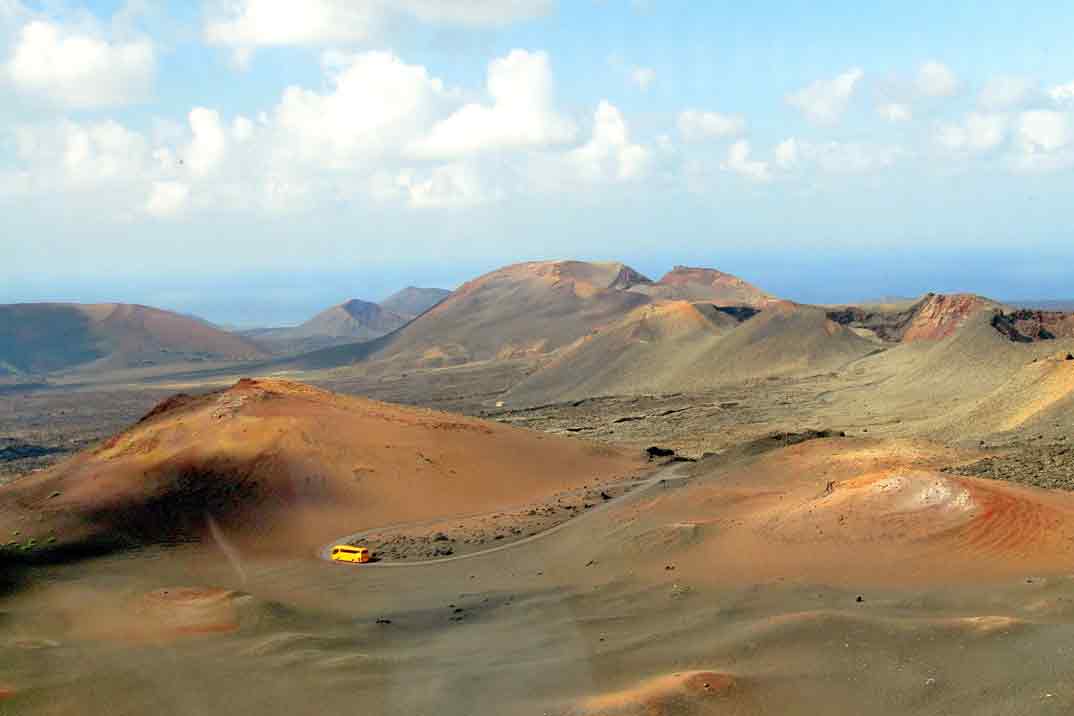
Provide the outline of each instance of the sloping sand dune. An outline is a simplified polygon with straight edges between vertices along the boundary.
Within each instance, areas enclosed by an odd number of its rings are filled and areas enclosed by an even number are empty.
[[[775,579],[842,584],[892,584],[937,583],[1011,578],[1030,573],[1064,573],[1074,567],[1074,495],[946,474],[937,470],[941,464],[965,459],[964,455],[931,443],[837,439],[816,440],[728,465],[700,463],[695,469],[700,481],[654,495],[621,519],[631,527],[616,534],[616,540],[633,540],[635,544],[659,544],[660,560],[674,563],[679,577],[726,583],[756,582]],[[677,533],[692,524],[691,540],[663,540],[658,537],[673,527]],[[608,545],[609,555],[617,552],[616,546]]]

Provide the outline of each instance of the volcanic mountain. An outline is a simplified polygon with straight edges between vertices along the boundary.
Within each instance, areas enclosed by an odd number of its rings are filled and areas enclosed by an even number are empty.
[[[308,355],[298,361],[298,367],[329,367],[367,361],[388,361],[396,367],[434,367],[497,359],[532,358],[547,355],[570,345],[594,331],[625,319],[637,308],[680,296],[727,306],[764,305],[773,299],[740,279],[713,270],[678,268],[656,283],[621,262],[544,261],[510,265],[469,282],[395,334],[362,346],[347,346]]]
[[[468,282],[431,309],[391,336],[362,346],[347,346],[311,354],[299,360],[300,367],[324,367],[348,364],[364,360],[389,360],[398,365],[432,367],[495,359],[541,355],[568,345],[597,327],[618,319],[634,308],[652,301],[648,296],[627,289],[650,281],[624,264],[558,261],[524,263],[508,266]]]
[[[452,293],[448,290],[436,288],[422,288],[410,286],[397,292],[379,303],[380,307],[386,310],[411,319],[430,309]]]
[[[822,309],[773,300],[765,310],[718,308],[711,304],[677,301],[642,307],[618,323],[585,338],[563,352],[509,392],[508,403],[532,404],[600,395],[702,390],[717,385],[775,376],[802,375],[835,370],[878,349],[873,343],[827,318]]]
[[[163,541],[207,539],[212,529],[247,547],[311,556],[318,545],[361,529],[518,507],[602,477],[628,476],[643,463],[636,452],[534,433],[480,420],[342,396],[291,382],[242,380],[230,389],[198,397],[178,395],[164,402],[127,431],[53,468],[0,489],[0,533],[42,546],[137,545]]]
[[[703,301],[722,306],[747,306],[759,308],[775,302],[776,298],[736,276],[712,269],[677,266],[655,283],[637,286],[636,290],[657,298],[692,301]]]
[[[44,373],[92,364],[96,368],[116,368],[203,359],[244,360],[262,358],[266,355],[262,348],[248,339],[225,332],[201,320],[141,305],[37,303],[0,305],[0,366],[17,373]]]
[[[377,304],[355,299],[346,302],[323,311],[304,323],[296,327],[247,330],[244,334],[268,346],[278,353],[300,353],[330,346],[367,341],[383,336],[405,325],[412,317],[391,311]]]

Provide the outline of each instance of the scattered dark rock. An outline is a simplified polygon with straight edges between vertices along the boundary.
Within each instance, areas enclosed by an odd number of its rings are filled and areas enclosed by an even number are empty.
[[[379,625],[388,625],[392,624],[392,620],[384,618],[379,618],[375,621]]]
[[[608,500],[612,499],[611,495],[604,491],[600,491],[600,495],[603,500]]]
[[[862,595],[858,595],[855,601],[858,603],[862,603],[864,602],[864,598]]]
[[[1074,361],[1074,354],[1068,352],[1065,358],[1066,361]]]
[[[658,458],[672,457],[676,454],[674,450],[655,446],[650,447],[645,450],[650,460]]]
[[[26,459],[44,457],[50,455],[66,452],[65,449],[12,441],[0,446],[0,462],[7,462]]]

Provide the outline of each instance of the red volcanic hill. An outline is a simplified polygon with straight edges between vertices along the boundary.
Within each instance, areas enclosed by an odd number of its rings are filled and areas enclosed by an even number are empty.
[[[31,373],[48,372],[93,364],[100,368],[113,368],[201,359],[247,360],[266,357],[263,349],[252,341],[221,330],[201,320],[145,306],[124,304],[76,304],[45,303],[41,304],[16,304],[0,306],[0,364],[16,372]]]
[[[209,538],[209,526],[247,549],[266,549],[276,553],[311,555],[318,546],[346,534],[391,524],[519,507],[600,478],[628,476],[641,466],[641,454],[537,433],[475,419],[344,396],[285,381],[244,379],[228,390],[198,397],[177,396],[163,403],[130,429],[50,470],[0,488],[0,533],[24,545],[74,547],[90,544],[133,545]]]
[[[652,301],[650,297],[627,289],[650,281],[624,264],[554,261],[522,263],[502,268],[468,282],[395,334],[363,346],[349,346],[313,353],[298,360],[299,367],[328,367],[368,360],[387,360],[402,366],[433,367],[502,358],[537,356],[567,345],[600,326],[618,319],[634,308]]]
[[[713,269],[677,266],[654,284],[636,289],[658,298],[667,299],[710,302],[722,306],[747,306],[759,308],[775,302],[776,298],[753,285],[735,276]]]
[[[514,264],[470,281],[395,334],[363,346],[349,346],[313,353],[296,360],[297,368],[332,367],[366,361],[388,361],[400,367],[435,367],[487,360],[542,356],[562,349],[594,331],[623,320],[637,308],[673,298],[686,298],[721,305],[765,305],[771,297],[741,280],[718,271],[678,268],[656,283],[621,262],[546,261]]]

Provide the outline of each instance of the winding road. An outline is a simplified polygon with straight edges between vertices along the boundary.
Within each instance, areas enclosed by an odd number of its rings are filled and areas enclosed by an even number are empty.
[[[690,480],[692,476],[678,474],[687,463],[678,462],[664,466],[650,477],[635,483],[637,487],[622,495],[597,506],[546,530],[519,540],[476,552],[434,559],[417,561],[370,562],[360,565],[362,569],[379,568],[400,568],[430,566],[470,559],[519,547],[548,537],[569,526],[574,525],[614,506],[639,497],[662,484]],[[395,529],[430,524],[428,521],[384,526],[358,532],[342,537],[323,546],[317,553],[321,559],[331,562],[331,549],[337,545],[356,543],[368,535],[388,529]]]

